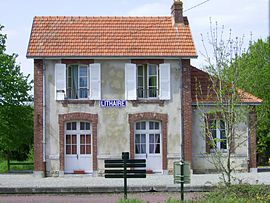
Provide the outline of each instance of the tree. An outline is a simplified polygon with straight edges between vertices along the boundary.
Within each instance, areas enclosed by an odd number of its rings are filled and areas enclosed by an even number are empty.
[[[8,55],[10,54],[5,53],[6,49],[6,45],[5,45],[7,37],[6,35],[2,33],[3,26],[0,25],[0,153],[5,155],[5,157],[15,155],[19,158],[23,158],[28,153],[29,149],[33,142],[33,109],[31,105],[32,98],[28,93],[32,87],[32,81],[29,81],[29,75],[25,77],[20,70],[20,66],[16,64],[17,55],[15,54]]]
[[[238,59],[243,53],[242,47],[243,43],[243,39],[239,38],[233,38],[230,31],[227,41],[223,39],[224,29],[223,27],[219,32],[217,23],[213,29],[211,21],[210,24],[210,32],[208,35],[208,42],[209,46],[206,47],[203,35],[202,40],[205,50],[203,54],[206,62],[205,70],[209,75],[207,87],[203,84],[197,84],[197,107],[200,111],[204,121],[203,130],[203,135],[208,144],[211,149],[211,153],[205,155],[205,156],[221,175],[222,181],[226,186],[230,186],[233,178],[232,174],[236,168],[232,156],[235,150],[247,142],[247,136],[245,137],[243,132],[238,131],[239,124],[247,122],[247,116],[248,108],[241,105],[241,97],[243,92],[238,88],[239,78],[239,69],[243,64]],[[210,110],[200,102],[202,99],[208,101],[213,102],[214,105],[211,106]],[[218,132],[220,136],[216,136]]]
[[[239,84],[238,82],[239,87],[245,91],[249,92],[263,100],[262,105],[257,107],[257,115],[258,119],[257,126],[257,148],[259,155],[259,161],[263,164],[267,164],[268,158],[270,158],[270,90],[270,40],[270,36],[265,41],[261,39],[254,43],[250,45],[248,51],[238,58],[237,63],[246,64],[239,67]]]

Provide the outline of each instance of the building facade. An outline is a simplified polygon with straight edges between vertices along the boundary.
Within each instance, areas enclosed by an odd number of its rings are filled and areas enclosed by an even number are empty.
[[[190,66],[190,58],[196,58],[196,53],[187,18],[182,15],[182,1],[175,1],[171,9],[172,16],[164,17],[34,17],[27,57],[34,59],[34,133],[35,173],[52,176],[62,175],[66,173],[83,173],[102,174],[104,167],[104,160],[120,158],[123,151],[130,152],[130,158],[145,158],[148,172],[168,174],[172,172],[174,162],[183,158],[191,163],[192,168],[197,171],[207,171],[209,167],[199,154],[206,151],[203,139],[198,137],[196,124],[201,122],[194,103],[192,80],[202,72]],[[247,169],[250,155],[246,153],[255,143],[236,152],[244,159],[240,169]],[[248,126],[243,124],[242,128],[248,132]],[[253,97],[252,103],[261,102]],[[255,163],[252,167],[256,167],[256,156]]]

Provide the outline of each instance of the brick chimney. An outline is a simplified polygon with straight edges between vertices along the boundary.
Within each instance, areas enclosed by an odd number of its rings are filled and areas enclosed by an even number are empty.
[[[171,8],[171,10],[172,20],[174,25],[177,24],[182,23],[184,22],[183,17],[183,4],[181,0],[174,0],[174,2]]]

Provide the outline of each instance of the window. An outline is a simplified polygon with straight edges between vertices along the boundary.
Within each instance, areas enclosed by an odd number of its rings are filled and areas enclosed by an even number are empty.
[[[152,121],[139,121],[141,122],[136,122],[135,127],[135,154],[160,154],[161,152],[161,142],[160,144],[161,137],[160,122]]]
[[[225,131],[225,124],[224,120],[220,119],[209,119],[208,124],[209,128],[210,138],[213,139],[209,142],[211,143],[210,146],[212,151],[213,151],[215,147],[218,150],[226,150],[227,148],[227,141]]]
[[[91,126],[89,122],[69,122],[67,123],[66,124],[66,147],[65,152],[66,150],[66,155],[74,155],[78,154],[83,155],[87,155],[91,154],[91,149],[92,143]]]
[[[152,64],[147,64],[143,65],[138,65],[137,68],[137,94],[138,98],[157,98],[159,94],[158,91],[159,83],[159,79],[158,81],[159,76],[158,65]]]
[[[81,99],[88,98],[89,92],[89,79],[88,77],[89,73],[88,66],[86,65],[69,65],[67,69],[67,95],[68,99]]]

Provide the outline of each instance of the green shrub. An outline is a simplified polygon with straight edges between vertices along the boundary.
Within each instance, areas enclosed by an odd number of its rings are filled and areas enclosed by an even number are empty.
[[[209,200],[218,200],[224,202],[257,202],[259,201],[264,202],[269,201],[270,203],[270,186],[268,185],[255,185],[245,184],[242,184],[238,185],[233,185],[227,188],[228,187],[219,187],[214,190],[206,195],[206,199]]]

